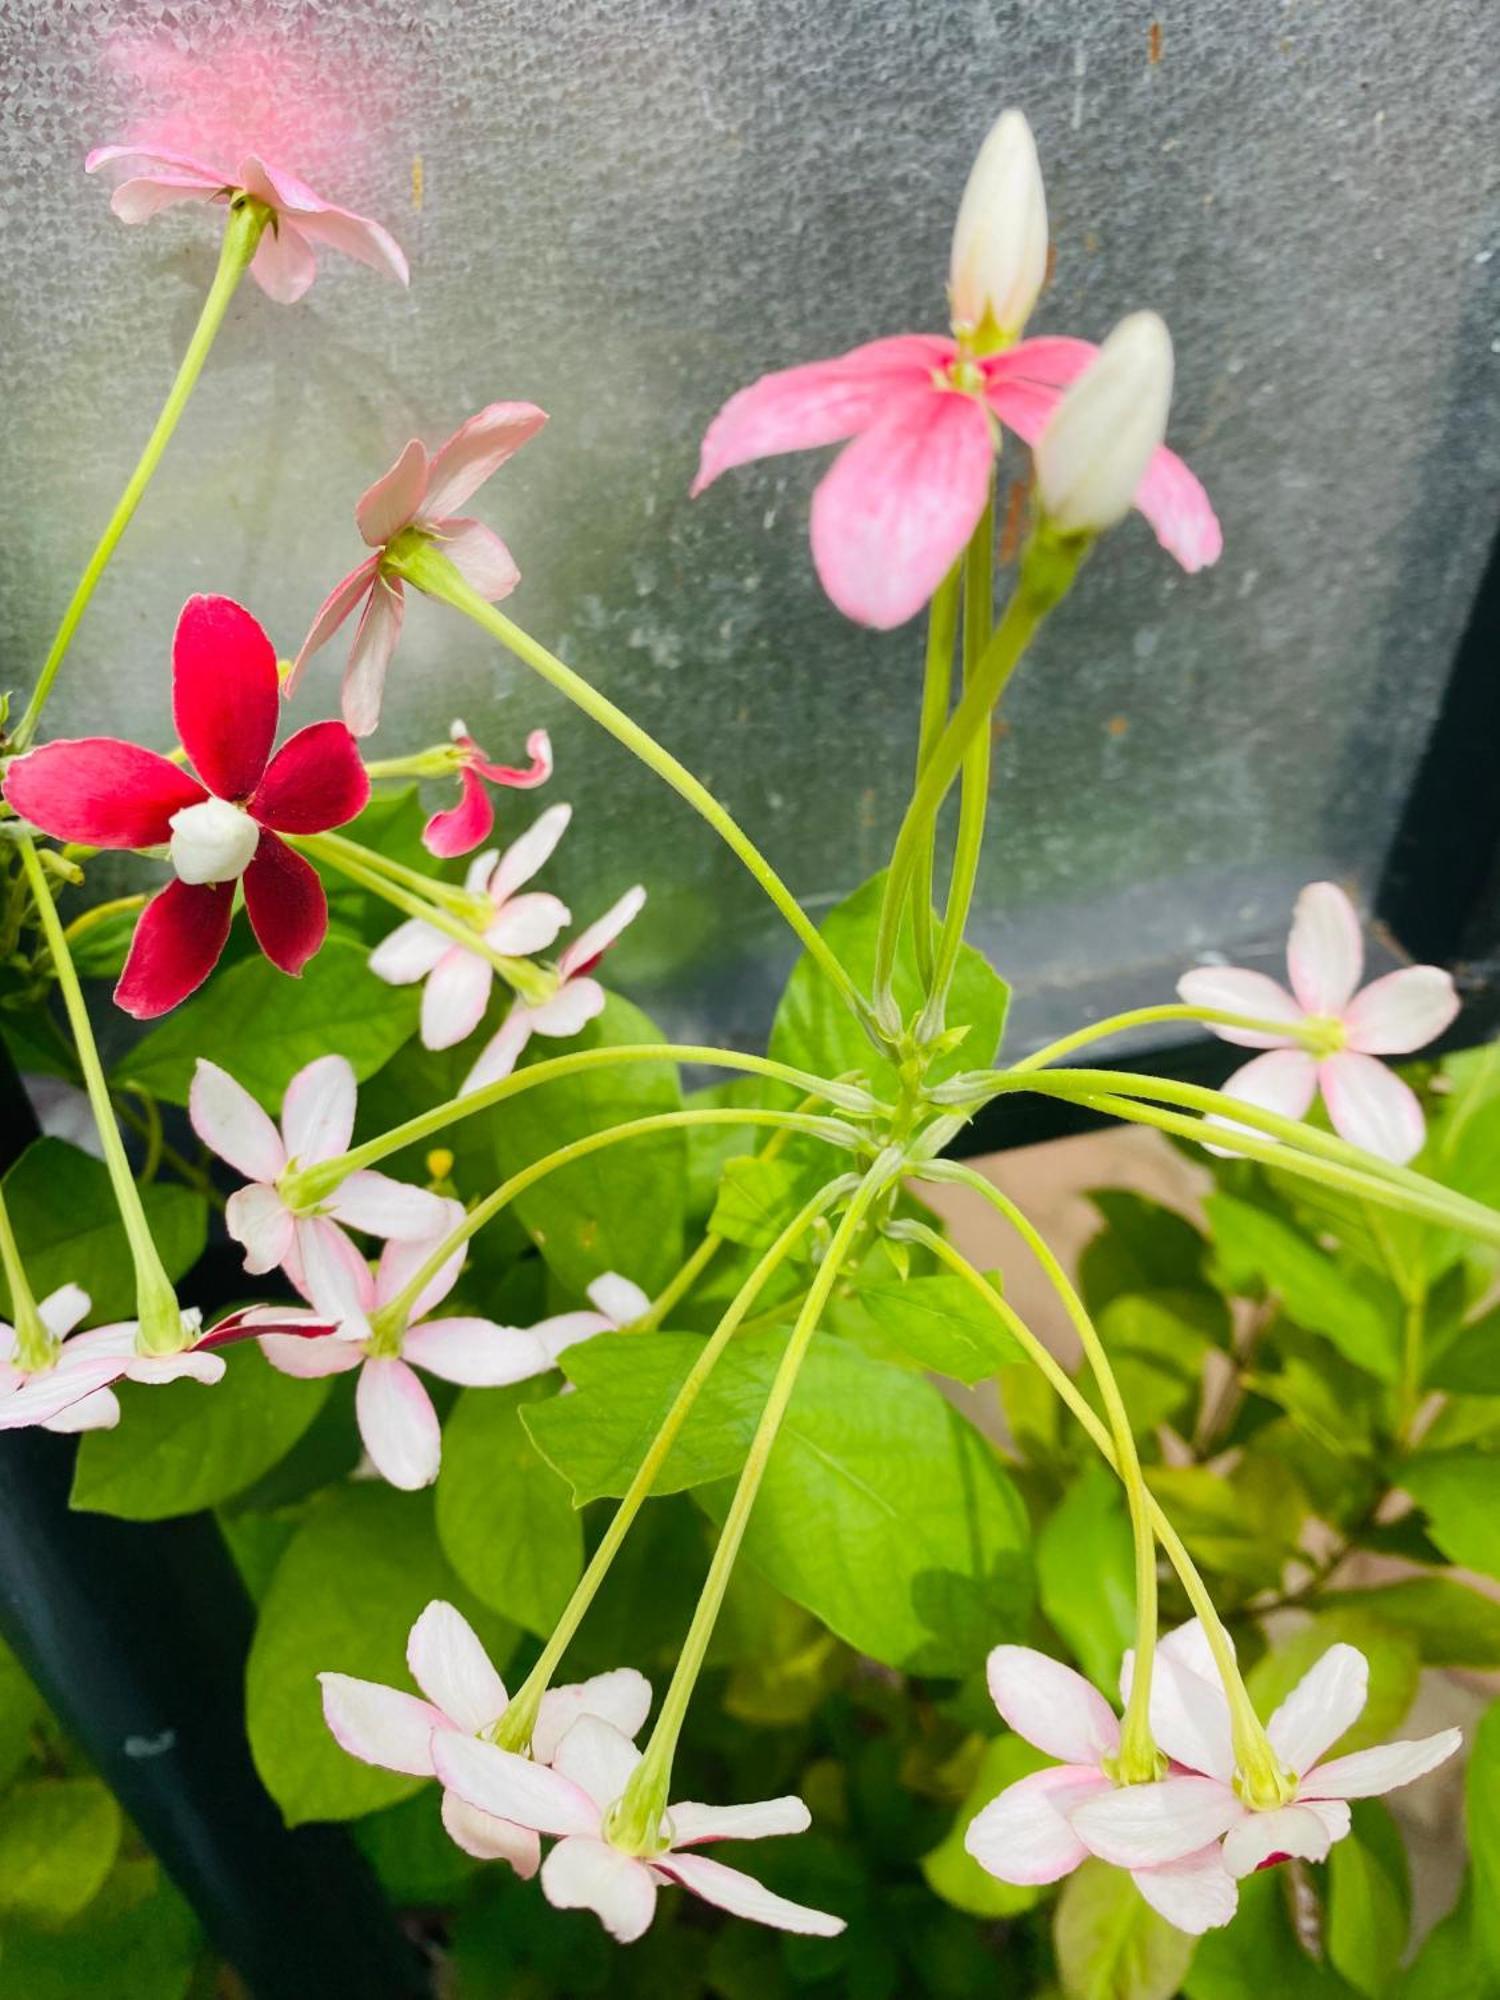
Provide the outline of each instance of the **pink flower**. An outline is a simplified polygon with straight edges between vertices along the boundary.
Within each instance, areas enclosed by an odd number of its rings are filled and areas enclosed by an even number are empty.
[[[472,588],[491,602],[506,597],[519,582],[519,572],[505,544],[489,527],[454,512],[547,422],[545,413],[528,402],[500,402],[488,406],[470,419],[430,456],[419,440],[411,439],[390,469],[362,495],[355,509],[359,533],[374,553],[339,582],[320,607],[286,684],[292,694],[308,661],[359,606],[363,607],[343,679],[342,710],[349,728],[358,736],[368,735],[378,724],[386,673],[398,641],[404,610],[404,586],[399,578],[385,574],[381,563],[388,543],[412,529],[435,540]]]
[[[414,1368],[467,1387],[510,1384],[547,1371],[553,1364],[541,1343],[528,1333],[476,1317],[425,1318],[454,1286],[465,1260],[461,1245],[417,1296],[404,1329],[382,1336],[371,1330],[370,1317],[389,1305],[463,1216],[462,1204],[449,1200],[441,1229],[428,1239],[387,1242],[374,1275],[359,1257],[345,1269],[329,1272],[329,1299],[338,1296],[339,1333],[330,1339],[309,1344],[274,1334],[262,1340],[263,1351],[275,1366],[292,1376],[320,1376],[360,1369],[355,1408],[361,1438],[377,1472],[395,1487],[412,1491],[433,1483],[441,1465],[441,1431],[435,1409]]]
[[[506,1689],[473,1628],[451,1604],[435,1599],[411,1627],[406,1664],[425,1699],[385,1686],[333,1672],[320,1672],[325,1720],[342,1748],[368,1764],[416,1776],[435,1776],[433,1745],[437,1732],[473,1738],[488,1737],[510,1705]],[[550,1691],[541,1698],[530,1753],[538,1763],[549,1763],[564,1733],[583,1715],[594,1716],[632,1739],[645,1721],[651,1702],[651,1685],[634,1669],[619,1669]],[[480,1859],[506,1859],[523,1878],[535,1875],[541,1857],[537,1832],[471,1805],[456,1792],[445,1787],[441,1808],[444,1827],[459,1847]]]
[[[282,1265],[303,1295],[337,1317],[344,1307],[353,1272],[365,1270],[363,1257],[344,1233],[341,1223],[380,1237],[430,1241],[447,1221],[449,1205],[432,1193],[372,1170],[353,1171],[310,1212],[291,1208],[277,1185],[293,1164],[300,1169],[330,1161],[349,1149],[356,1115],[357,1085],[352,1066],[340,1055],[328,1055],[306,1065],[290,1080],[283,1097],[280,1130],[252,1096],[218,1065],[199,1058],[189,1095],[189,1116],[197,1137],[250,1182],[228,1198],[225,1220],[230,1234],[245,1250],[245,1269],[258,1275]]]
[[[1364,961],[1359,923],[1349,898],[1334,883],[1320,882],[1304,888],[1298,899],[1286,954],[1291,992],[1267,975],[1249,969],[1204,967],[1187,972],[1177,984],[1185,1003],[1288,1023],[1284,1036],[1215,1025],[1212,1033],[1234,1044],[1269,1051],[1239,1068],[1224,1087],[1230,1096],[1296,1120],[1305,1115],[1320,1088],[1334,1127],[1349,1142],[1399,1165],[1420,1151],[1426,1131],[1416,1094],[1375,1057],[1410,1054],[1440,1035],[1456,1016],[1460,1004],[1449,973],[1431,965],[1410,966],[1385,975],[1357,992]]]
[[[843,1920],[774,1895],[753,1877],[690,1851],[703,1843],[725,1839],[755,1839],[805,1831],[811,1819],[803,1800],[791,1796],[728,1808],[685,1802],[671,1806],[662,1828],[669,1844],[645,1858],[612,1846],[606,1831],[610,1810],[623,1793],[642,1753],[609,1721],[585,1714],[564,1735],[547,1767],[469,1735],[439,1732],[432,1737],[432,1759],[444,1784],[475,1808],[559,1839],[540,1869],[543,1891],[555,1908],[590,1908],[616,1940],[632,1943],[652,1922],[659,1883],[676,1883],[731,1913],[786,1930],[827,1937],[843,1931]]]
[[[143,1020],[169,1011],[199,987],[216,965],[228,936],[238,881],[243,880],[246,909],[256,939],[271,962],[294,977],[321,946],[327,927],[326,898],[315,869],[278,836],[321,832],[354,818],[368,801],[369,783],[352,737],[341,722],[325,721],[300,729],[271,757],[281,704],[274,648],[257,621],[230,598],[195,596],[184,606],[173,642],[173,711],[180,740],[199,776],[156,752],[112,738],[98,737],[52,742],[11,762],[2,789],[13,810],[53,837],[107,849],[167,848],[176,876],[143,910],[114,998],[125,1011]]]
[[[1289,1856],[1319,1862],[1350,1829],[1349,1800],[1377,1796],[1410,1783],[1449,1758],[1461,1745],[1460,1731],[1451,1728],[1420,1740],[1391,1743],[1323,1762],[1327,1751],[1356,1722],[1366,1703],[1368,1666],[1361,1652],[1345,1643],[1331,1646],[1279,1706],[1266,1728],[1271,1747],[1293,1780],[1290,1799],[1277,1807],[1256,1809],[1238,1791],[1227,1700],[1200,1633],[1194,1647],[1174,1657],[1159,1648],[1153,1677],[1151,1723],[1161,1749],[1194,1774],[1170,1775],[1155,1784],[1123,1788],[1079,1802],[1071,1814],[1073,1831],[1091,1853],[1136,1872],[1171,1866],[1223,1836],[1223,1862],[1236,1879]]]
[[[1116,1791],[1107,1767],[1120,1749],[1120,1724],[1108,1703],[1086,1679],[1069,1667],[1025,1646],[999,1646],[988,1657],[988,1683],[997,1708],[1012,1731],[1062,1762],[1019,1779],[974,1817],[965,1836],[966,1849],[989,1873],[1006,1882],[1029,1884],[1053,1883],[1077,1868],[1091,1850],[1073,1823],[1077,1808]],[[1228,1922],[1237,1910],[1237,1890],[1212,1833],[1192,1847],[1183,1847],[1165,1863],[1132,1867],[1133,1879],[1145,1900],[1177,1928],[1195,1935]],[[1156,1661],[1195,1644],[1196,1626],[1187,1627],[1160,1642]]]
[[[233,171],[197,158],[147,145],[109,145],[92,151],[84,162],[87,173],[107,168],[115,184],[110,206],[125,224],[141,224],[166,207],[186,202],[229,203],[243,192],[271,209],[273,214],[251,263],[251,274],[272,300],[293,303],[307,291],[316,276],[315,244],[330,248],[407,284],[410,276],[403,252],[382,225],[326,202],[292,173],[247,154]]]
[[[477,1027],[488,1005],[494,974],[491,961],[417,918],[396,927],[370,955],[370,970],[389,984],[404,985],[425,979],[421,1016],[421,1040],[433,1051],[456,1045]],[[549,859],[570,822],[571,806],[560,804],[549,809],[501,855],[489,850],[470,863],[465,884],[472,896],[489,898],[490,918],[481,936],[492,951],[518,958],[547,948],[570,919],[570,911],[557,897],[541,892],[517,893]]]
[[[119,1403],[108,1387],[82,1388],[99,1364],[85,1354],[81,1359],[66,1340],[90,1310],[89,1295],[70,1282],[38,1301],[37,1312],[55,1347],[43,1366],[25,1366],[16,1358],[17,1336],[14,1328],[0,1321],[0,1412],[5,1406],[2,1400],[33,1384],[38,1385],[31,1400],[32,1422],[52,1431],[70,1432],[113,1427],[119,1421]],[[40,1414],[51,1407],[53,1414]]]
[[[533,1006],[517,1000],[461,1085],[461,1096],[510,1074],[531,1036],[536,1033],[553,1038],[568,1038],[577,1033],[603,1010],[606,997],[603,987],[589,975],[603,955],[644,906],[647,891],[637,884],[567,947],[558,960],[559,985],[547,1000]]]
[[[554,768],[549,733],[543,729],[533,730],[526,740],[526,752],[531,761],[528,767],[512,767],[491,762],[460,720],[454,720],[450,737],[457,748],[460,800],[456,806],[439,811],[428,820],[421,837],[429,852],[446,859],[465,854],[482,844],[494,829],[494,807],[485,782],[523,791],[533,789],[550,780]]]

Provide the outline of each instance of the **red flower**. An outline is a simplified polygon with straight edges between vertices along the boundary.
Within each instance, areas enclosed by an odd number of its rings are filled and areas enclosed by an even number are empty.
[[[454,720],[450,734],[457,753],[461,800],[455,806],[438,811],[427,822],[421,839],[430,852],[444,859],[463,855],[480,846],[493,832],[494,808],[484,782],[527,791],[543,784],[552,776],[553,763],[550,739],[545,729],[533,730],[525,741],[529,767],[506,766],[491,761],[460,720]]]
[[[114,998],[125,1011],[142,1020],[167,1012],[203,984],[224,948],[241,877],[250,925],[264,953],[282,970],[295,976],[320,947],[327,929],[326,897],[314,868],[278,836],[319,833],[352,819],[367,802],[370,785],[352,737],[342,723],[328,720],[301,729],[271,757],[281,699],[275,652],[262,627],[238,603],[224,597],[194,596],[184,606],[173,642],[173,709],[178,735],[197,775],[154,751],[106,736],[57,741],[14,761],[5,777],[3,794],[16,812],[53,837],[108,849],[167,848],[177,876],[143,910]]]

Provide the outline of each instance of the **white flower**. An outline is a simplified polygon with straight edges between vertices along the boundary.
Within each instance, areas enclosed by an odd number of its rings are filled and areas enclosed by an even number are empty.
[[[970,174],[956,220],[950,264],[950,302],[955,331],[972,332],[989,320],[998,334],[1014,339],[1023,329],[1045,280],[1048,248],[1048,224],[1044,188],[1034,138],[1023,112],[1008,108],[996,121],[981,147]]]
[[[1064,393],[1034,449],[1038,488],[1044,512],[1056,527],[1068,533],[1099,532],[1122,520],[1133,504],[1165,435],[1173,382],[1173,347],[1165,324],[1155,313],[1139,312],[1119,322],[1103,344],[1095,360]]]

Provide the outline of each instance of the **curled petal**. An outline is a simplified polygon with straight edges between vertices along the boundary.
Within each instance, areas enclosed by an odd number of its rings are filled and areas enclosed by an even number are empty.
[[[88,1314],[91,1304],[89,1296],[78,1284],[69,1282],[49,1293],[38,1302],[38,1314],[47,1331],[60,1340],[66,1337]]]
[[[327,903],[323,886],[313,866],[272,832],[265,831],[243,876],[246,912],[259,945],[273,964],[290,976],[297,976],[322,945],[327,929]]]
[[[1356,1722],[1366,1703],[1370,1672],[1364,1655],[1348,1644],[1331,1645],[1279,1706],[1267,1726],[1268,1738],[1280,1758],[1300,1777]]]
[[[244,1269],[258,1275],[275,1269],[285,1261],[291,1249],[294,1231],[294,1218],[274,1186],[263,1182],[253,1182],[230,1195],[226,1205],[225,1220],[228,1233],[245,1250]]]
[[[467,1620],[450,1604],[440,1598],[429,1603],[411,1628],[406,1651],[407,1664],[420,1689],[454,1726],[475,1736],[500,1719],[507,1705],[507,1692],[483,1645]]]
[[[118,1358],[102,1357],[66,1365],[60,1363],[47,1372],[32,1376],[18,1388],[0,1396],[0,1431],[53,1424],[63,1413],[118,1379],[125,1370]]]
[[[540,1864],[540,1842],[537,1834],[470,1805],[451,1789],[445,1789],[442,1796],[440,1814],[445,1831],[461,1850],[480,1860],[503,1860],[509,1862],[519,1877],[528,1880],[535,1875]]]
[[[212,200],[219,188],[187,174],[173,175],[164,173],[154,177],[143,177],[124,180],[114,190],[110,199],[110,208],[119,220],[128,225],[144,223],[166,208],[184,203]]]
[[[1289,1031],[1303,1019],[1303,1010],[1279,982],[1262,973],[1242,968],[1198,967],[1184,974],[1177,982],[1178,997],[1188,1005],[1287,1023]],[[1264,1049],[1286,1046],[1291,1037],[1209,1023],[1210,1032],[1222,1040],[1240,1046]]]
[[[1301,1790],[1306,1801],[1333,1801],[1378,1796],[1417,1780],[1455,1754],[1463,1743],[1460,1731],[1452,1727],[1422,1739],[1401,1741],[1355,1752],[1314,1768],[1305,1778]]]
[[[295,304],[310,288],[316,276],[316,258],[302,229],[283,214],[274,218],[261,237],[250,266],[251,275],[268,297],[278,303]]]
[[[341,694],[342,715],[348,728],[356,737],[370,734],[378,725],[387,671],[399,640],[404,613],[404,591],[400,581],[377,574],[355,636],[343,678]]]
[[[352,1136],[357,1104],[357,1083],[351,1063],[341,1055],[329,1054],[304,1065],[289,1081],[282,1100],[282,1130],[287,1155],[303,1166],[327,1162],[348,1149]]]
[[[1223,531],[1203,486],[1182,459],[1163,445],[1154,452],[1134,498],[1134,507],[1146,518],[1164,549],[1190,574],[1216,563],[1223,551]]]
[[[1451,975],[1437,966],[1408,966],[1377,979],[1357,993],[1343,1012],[1350,1050],[1371,1055],[1396,1055],[1413,1053],[1438,1037],[1455,1020],[1461,1006]]]
[[[511,593],[520,581],[520,571],[504,541],[490,528],[476,519],[448,516],[437,524],[439,545],[463,578],[482,596],[490,601],[498,601]]]
[[[790,1932],[823,1937],[836,1937],[846,1928],[844,1920],[826,1912],[798,1904],[771,1892],[752,1876],[704,1856],[671,1852],[656,1859],[660,1870],[703,1899],[738,1916]]]
[[[611,1936],[621,1943],[635,1942],[649,1927],[655,1910],[656,1888],[651,1871],[645,1864],[597,1838],[571,1837],[562,1839],[542,1863],[541,1884],[548,1900],[556,1909],[591,1909]]]
[[[174,879],[147,904],[136,927],[127,959],[114,992],[115,1003],[136,1019],[151,1019],[171,1010],[204,983],[220,957],[230,929],[234,898],[234,883],[193,885]]]
[[[416,1491],[435,1482],[440,1466],[441,1430],[430,1399],[413,1370],[400,1358],[368,1358],[361,1370],[356,1393],[356,1412],[361,1438],[377,1470],[392,1485],[404,1491]]]
[[[300,213],[297,226],[302,235],[372,268],[405,286],[409,284],[409,269],[406,257],[393,236],[379,223],[356,215],[346,210],[324,204],[317,211]]]
[[[1303,1008],[1311,1014],[1340,1016],[1355,990],[1362,972],[1364,951],[1357,915],[1346,893],[1332,882],[1317,882],[1304,888],[1298,898],[1288,945],[1288,970],[1292,989]]]
[[[522,402],[496,402],[469,419],[432,453],[431,470],[423,510],[424,518],[436,520],[447,517],[472,496],[491,476],[547,423],[546,414],[533,404]]]
[[[989,1691],[1003,1719],[1021,1737],[1065,1764],[1097,1767],[1120,1746],[1119,1720],[1091,1683],[1073,1669],[1031,1648],[1004,1644],[992,1650],[986,1663]]]
[[[190,1088],[188,1108],[190,1122],[198,1139],[250,1181],[274,1182],[287,1164],[286,1150],[276,1125],[256,1100],[226,1071],[206,1058],[198,1058]]]
[[[531,762],[523,767],[505,765],[486,759],[472,739],[468,739],[472,752],[472,767],[489,781],[512,789],[531,790],[548,781],[553,774],[554,762],[549,733],[544,728],[531,731],[526,740],[526,753]],[[462,732],[456,724],[456,732],[461,738]]]
[[[380,558],[378,554],[367,559],[337,583],[319,609],[285,683],[284,693],[289,697],[296,692],[306,661],[325,644],[370,592],[378,579]]]
[[[469,853],[487,839],[494,826],[494,809],[485,784],[474,768],[466,765],[459,770],[460,799],[456,806],[439,810],[430,817],[423,830],[422,841],[430,853],[443,858],[450,858]]]
[[[1042,1884],[1059,1880],[1081,1865],[1089,1851],[1071,1826],[1069,1815],[1074,1808],[1110,1791],[1110,1782],[1096,1767],[1063,1765],[1030,1774],[1005,1789],[970,1821],[963,1842],[968,1853],[995,1879],[1018,1884]]]
[[[343,722],[328,720],[308,725],[291,736],[274,755],[247,808],[259,824],[287,834],[314,834],[344,824],[363,810],[370,797],[370,783],[353,737]]]
[[[411,439],[390,468],[360,496],[355,509],[356,525],[366,544],[374,548],[382,548],[415,519],[427,491],[429,464],[426,450],[419,440]]]
[[[189,773],[152,750],[111,738],[59,739],[12,761],[4,777],[3,795],[20,816],[58,839],[106,848],[142,848],[167,844],[171,840],[173,814],[204,801],[204,787]]]
[[[1395,1164],[1404,1164],[1420,1151],[1425,1138],[1425,1122],[1420,1102],[1408,1085],[1375,1057],[1346,1050],[1321,1062],[1317,1076],[1334,1129],[1347,1141]]]
[[[1325,1859],[1334,1838],[1326,1821],[1306,1805],[1293,1803],[1274,1810],[1250,1813],[1228,1831],[1223,1842],[1223,1861],[1234,1878],[1244,1878],[1277,1856],[1295,1857],[1318,1863]]]
[[[448,1727],[448,1718],[433,1704],[390,1687],[334,1672],[319,1673],[325,1721],[342,1748],[365,1763],[415,1776],[432,1776],[431,1740],[434,1730]]]
[[[214,795],[233,802],[247,799],[260,781],[271,752],[279,717],[280,693],[275,650],[263,628],[242,606],[225,596],[190,596],[179,617],[172,648],[172,706],[178,735],[198,776]]]
[[[270,1332],[257,1336],[265,1359],[280,1372],[298,1379],[318,1379],[354,1370],[364,1361],[364,1348],[361,1342],[335,1336],[310,1339],[292,1334]]]

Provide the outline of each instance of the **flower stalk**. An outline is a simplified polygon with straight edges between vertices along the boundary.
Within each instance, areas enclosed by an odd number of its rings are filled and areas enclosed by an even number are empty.
[[[61,1344],[49,1331],[41,1318],[35,1298],[26,1275],[3,1190],[0,1187],[0,1268],[3,1272],[10,1300],[11,1321],[15,1332],[14,1364],[22,1371],[30,1373],[46,1369],[56,1358]]]

